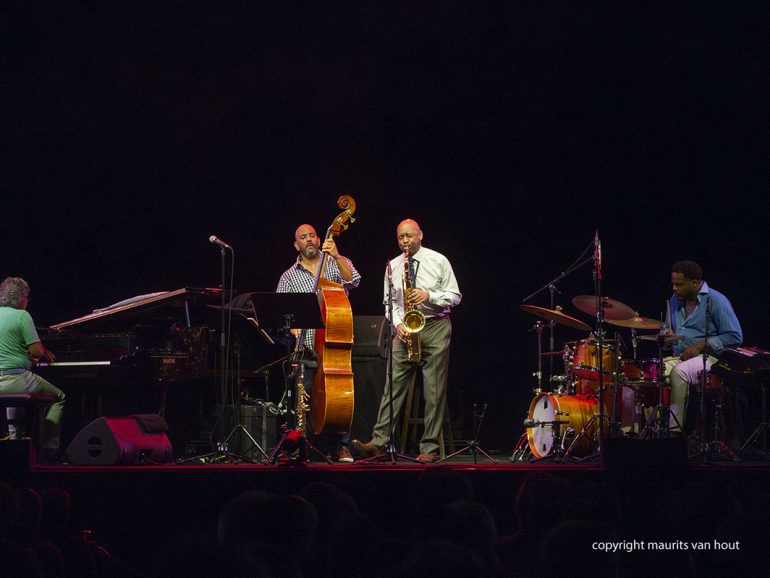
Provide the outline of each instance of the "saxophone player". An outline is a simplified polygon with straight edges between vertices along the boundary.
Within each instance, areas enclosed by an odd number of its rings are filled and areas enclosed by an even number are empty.
[[[397,241],[401,254],[389,262],[392,273],[392,324],[395,328],[395,337],[392,344],[393,365],[392,374],[393,402],[392,415],[396,420],[403,405],[409,384],[416,371],[421,370],[423,379],[423,394],[425,402],[424,433],[420,443],[419,462],[432,463],[438,460],[439,437],[445,416],[449,355],[452,327],[449,316],[452,308],[460,303],[462,297],[451,264],[445,256],[422,245],[423,234],[417,222],[407,218],[397,226]],[[388,441],[391,428],[389,403],[391,385],[387,380],[370,442],[352,441],[357,450],[365,456],[375,456]],[[389,279],[386,272],[385,280],[384,301],[388,316]],[[409,322],[412,316],[425,317],[421,328],[417,328]],[[409,355],[415,343],[419,349],[419,356]]]

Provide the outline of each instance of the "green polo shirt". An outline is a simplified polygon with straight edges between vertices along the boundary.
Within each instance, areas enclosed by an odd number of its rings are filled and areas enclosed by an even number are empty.
[[[36,330],[32,317],[26,310],[3,306],[0,310],[0,369],[24,368],[31,369],[31,362],[28,352],[28,345],[41,341]]]

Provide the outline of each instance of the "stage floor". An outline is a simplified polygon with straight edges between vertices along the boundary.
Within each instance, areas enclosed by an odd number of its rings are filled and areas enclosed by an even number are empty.
[[[183,463],[97,466],[65,465],[37,465],[30,462],[29,445],[19,442],[0,444],[0,477],[17,487],[30,486],[42,491],[54,487],[64,487],[73,497],[73,525],[91,530],[95,538],[116,557],[146,571],[175,544],[212,540],[216,533],[218,515],[224,506],[241,492],[252,490],[294,495],[315,483],[331,484],[351,495],[361,511],[378,522],[392,546],[413,533],[415,502],[421,484],[466,483],[475,501],[483,504],[492,512],[499,536],[514,534],[518,521],[516,499],[523,482],[531,476],[546,475],[564,479],[584,503],[597,504],[600,509],[624,508],[622,520],[649,521],[653,531],[659,516],[666,516],[664,503],[683,492],[699,492],[701,488],[728,488],[748,506],[762,502],[770,487],[770,461],[757,459],[734,462],[712,462],[686,459],[683,445],[671,440],[606,445],[602,459],[570,464],[551,461],[510,463],[510,453],[494,452],[495,464],[479,455],[477,464],[467,453],[440,464],[426,465],[405,461],[343,464],[269,465],[242,463]]]

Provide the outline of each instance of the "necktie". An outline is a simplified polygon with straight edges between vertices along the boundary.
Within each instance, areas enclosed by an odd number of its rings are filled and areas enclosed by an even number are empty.
[[[414,258],[410,256],[409,259],[409,271],[412,287],[415,287],[415,280],[416,276],[415,267],[415,262]]]

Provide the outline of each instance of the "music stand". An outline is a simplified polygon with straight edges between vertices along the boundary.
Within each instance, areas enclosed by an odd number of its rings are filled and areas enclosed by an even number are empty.
[[[250,299],[256,324],[263,329],[276,330],[288,337],[291,329],[304,329],[299,338],[301,344],[305,336],[305,330],[324,328],[317,296],[312,293],[267,293],[253,292]],[[298,450],[299,457],[296,463],[305,464],[308,447],[326,460],[325,456],[309,443],[303,433],[296,429],[296,403],[302,400],[295,400],[295,380],[300,375],[304,376],[304,366],[311,366],[311,361],[298,359],[291,349],[291,340],[287,340],[287,357],[292,361],[293,371],[287,375],[285,383],[285,395],[287,402],[286,420],[281,436],[267,458],[267,463],[274,463],[280,454],[292,461],[291,451],[287,451],[287,446],[292,445],[291,450]]]

